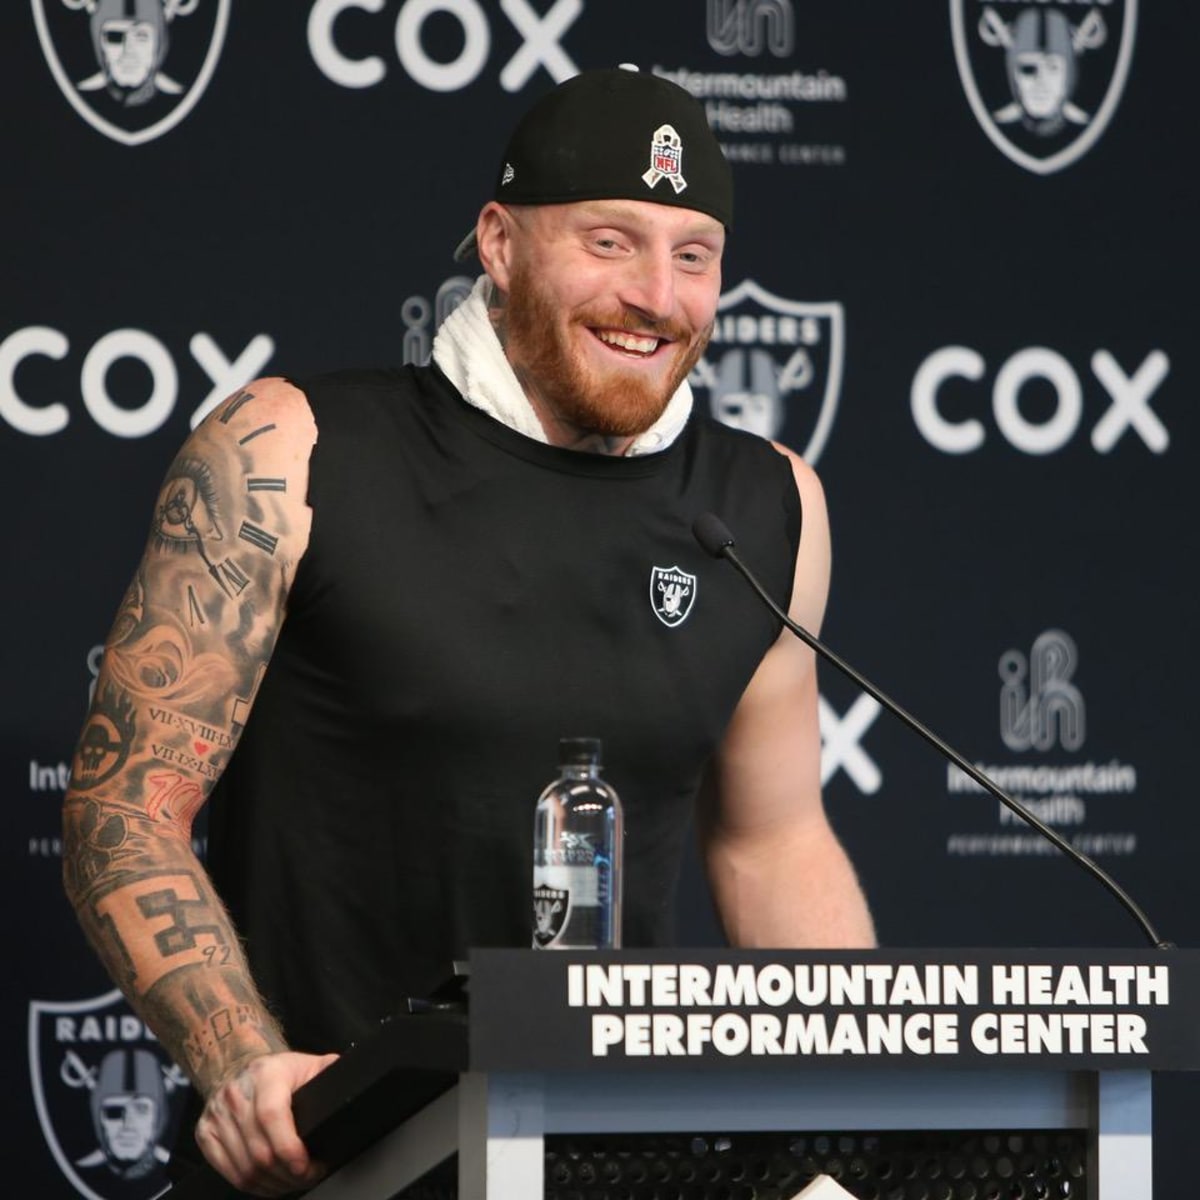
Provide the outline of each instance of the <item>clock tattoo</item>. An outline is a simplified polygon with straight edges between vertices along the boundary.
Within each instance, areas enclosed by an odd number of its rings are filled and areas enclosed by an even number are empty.
[[[197,553],[210,577],[227,599],[238,599],[258,575],[249,560],[238,561],[234,552],[247,547],[273,558],[280,538],[265,525],[258,496],[287,492],[287,479],[250,471],[250,461],[243,452],[238,455],[245,476],[242,488],[245,501],[234,501],[235,509],[248,502],[248,519],[225,521],[221,496],[227,498],[224,455],[211,462],[192,454],[182,455],[176,460],[161,491],[155,513],[152,536],[157,547],[168,552]],[[240,446],[275,429],[274,424],[253,425],[249,434],[236,436],[242,411],[255,397],[246,390],[235,396],[218,418],[218,427],[228,427]],[[190,586],[187,599],[189,623],[193,628],[205,622],[204,610]]]

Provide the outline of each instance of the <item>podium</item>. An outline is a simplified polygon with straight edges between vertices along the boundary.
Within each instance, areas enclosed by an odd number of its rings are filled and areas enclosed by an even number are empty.
[[[294,1097],[298,1127],[316,1153],[338,1167],[308,1195],[317,1200],[388,1200],[455,1160],[461,1200],[532,1200],[547,1195],[630,1200],[719,1196],[729,1200],[785,1200],[821,1170],[856,1197],[1148,1200],[1152,1196],[1151,1074],[1200,1068],[1200,953],[1189,951],[638,951],[587,953],[481,950],[469,956],[465,1009],[451,1002],[393,1018]],[[173,1187],[171,1200],[215,1200],[237,1194],[210,1172]]]

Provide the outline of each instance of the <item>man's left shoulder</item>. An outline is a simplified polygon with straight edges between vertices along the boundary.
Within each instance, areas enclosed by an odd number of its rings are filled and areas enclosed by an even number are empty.
[[[692,421],[696,437],[702,442],[712,447],[715,452],[734,458],[771,463],[777,462],[780,454],[789,455],[793,453],[786,448],[755,432],[729,425],[706,413],[693,413]]]

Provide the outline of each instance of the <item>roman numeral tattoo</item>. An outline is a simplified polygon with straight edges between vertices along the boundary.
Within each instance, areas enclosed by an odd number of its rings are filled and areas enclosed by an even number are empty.
[[[238,536],[242,539],[271,555],[274,554],[278,542],[278,538],[248,521],[243,521]]]
[[[189,624],[194,628],[198,625],[203,625],[207,623],[193,587],[187,584],[188,614]]]
[[[219,419],[221,423],[228,424],[237,413],[243,405],[254,398],[253,394],[243,389],[234,399]]]
[[[273,424],[269,424],[260,427],[252,431],[243,437],[239,439],[239,445],[244,445],[260,435],[270,432],[277,427]]]
[[[249,578],[232,559],[227,558],[217,565],[222,577],[221,584],[223,589],[231,596],[239,595],[250,582]]]

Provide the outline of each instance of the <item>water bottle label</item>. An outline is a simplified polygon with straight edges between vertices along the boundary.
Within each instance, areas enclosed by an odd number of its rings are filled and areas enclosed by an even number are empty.
[[[564,940],[572,944],[593,945],[595,916],[601,900],[599,873],[592,867],[535,866],[533,893],[533,948],[553,947]]]
[[[561,934],[566,924],[570,911],[570,893],[568,889],[543,886],[534,886],[533,895],[534,929],[534,948],[542,948],[552,945]]]

